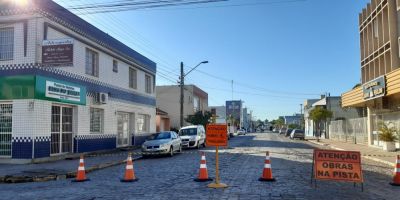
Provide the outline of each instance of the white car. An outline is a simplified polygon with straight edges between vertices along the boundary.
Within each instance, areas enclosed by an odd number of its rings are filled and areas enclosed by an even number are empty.
[[[237,131],[237,135],[246,135],[246,130],[244,129],[240,129]]]
[[[205,141],[206,136],[204,127],[201,125],[193,125],[195,126],[190,126],[182,127],[179,132],[179,135],[181,139],[182,143],[182,147],[187,148],[200,148],[201,146],[205,147],[206,146]]]

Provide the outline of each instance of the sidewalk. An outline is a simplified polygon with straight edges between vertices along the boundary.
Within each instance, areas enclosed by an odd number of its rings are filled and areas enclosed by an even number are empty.
[[[10,183],[33,182],[37,182],[70,178],[76,177],[76,173],[79,163],[79,155],[71,159],[65,160],[61,160],[50,162],[34,164],[0,164],[0,183]],[[129,151],[121,150],[115,150],[108,152],[96,153],[85,155],[84,161],[85,165],[86,173],[113,166],[119,165],[125,162],[126,159],[129,152],[133,152],[133,159],[136,160],[141,158],[140,154],[135,154],[135,152],[139,152],[141,150],[138,149]]]
[[[362,157],[368,159],[372,160],[389,165],[392,167],[395,165],[396,157],[398,155],[400,155],[400,152],[387,152],[382,150],[382,149],[376,147],[372,147],[365,145],[348,143],[327,139],[320,139],[319,143],[315,138],[314,138],[305,138],[311,143],[315,144],[328,147],[337,150],[359,151],[361,153]]]

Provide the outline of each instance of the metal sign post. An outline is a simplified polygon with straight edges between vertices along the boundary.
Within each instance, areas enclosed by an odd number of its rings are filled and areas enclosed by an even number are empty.
[[[207,126],[206,139],[207,146],[215,146],[216,148],[216,174],[215,183],[212,183],[208,184],[208,188],[226,188],[229,186],[223,183],[220,183],[219,170],[219,156],[218,154],[219,146],[227,146],[227,128],[226,124],[210,124]]]

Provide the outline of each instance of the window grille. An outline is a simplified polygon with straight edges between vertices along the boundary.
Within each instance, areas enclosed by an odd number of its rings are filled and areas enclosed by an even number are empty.
[[[14,28],[0,28],[0,60],[11,60],[13,59],[14,49]]]
[[[103,121],[104,117],[104,113],[103,109],[93,108],[91,108],[90,111],[90,132],[93,133],[103,133],[103,126],[104,122]]]
[[[12,104],[0,104],[0,156],[11,156],[12,142]]]

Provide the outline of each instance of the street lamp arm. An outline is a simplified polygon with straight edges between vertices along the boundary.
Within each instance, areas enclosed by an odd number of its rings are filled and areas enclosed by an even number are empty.
[[[196,69],[199,65],[203,64],[207,64],[208,62],[209,61],[204,61],[202,62],[201,62],[190,70],[190,71],[183,75],[185,77],[191,72]]]

